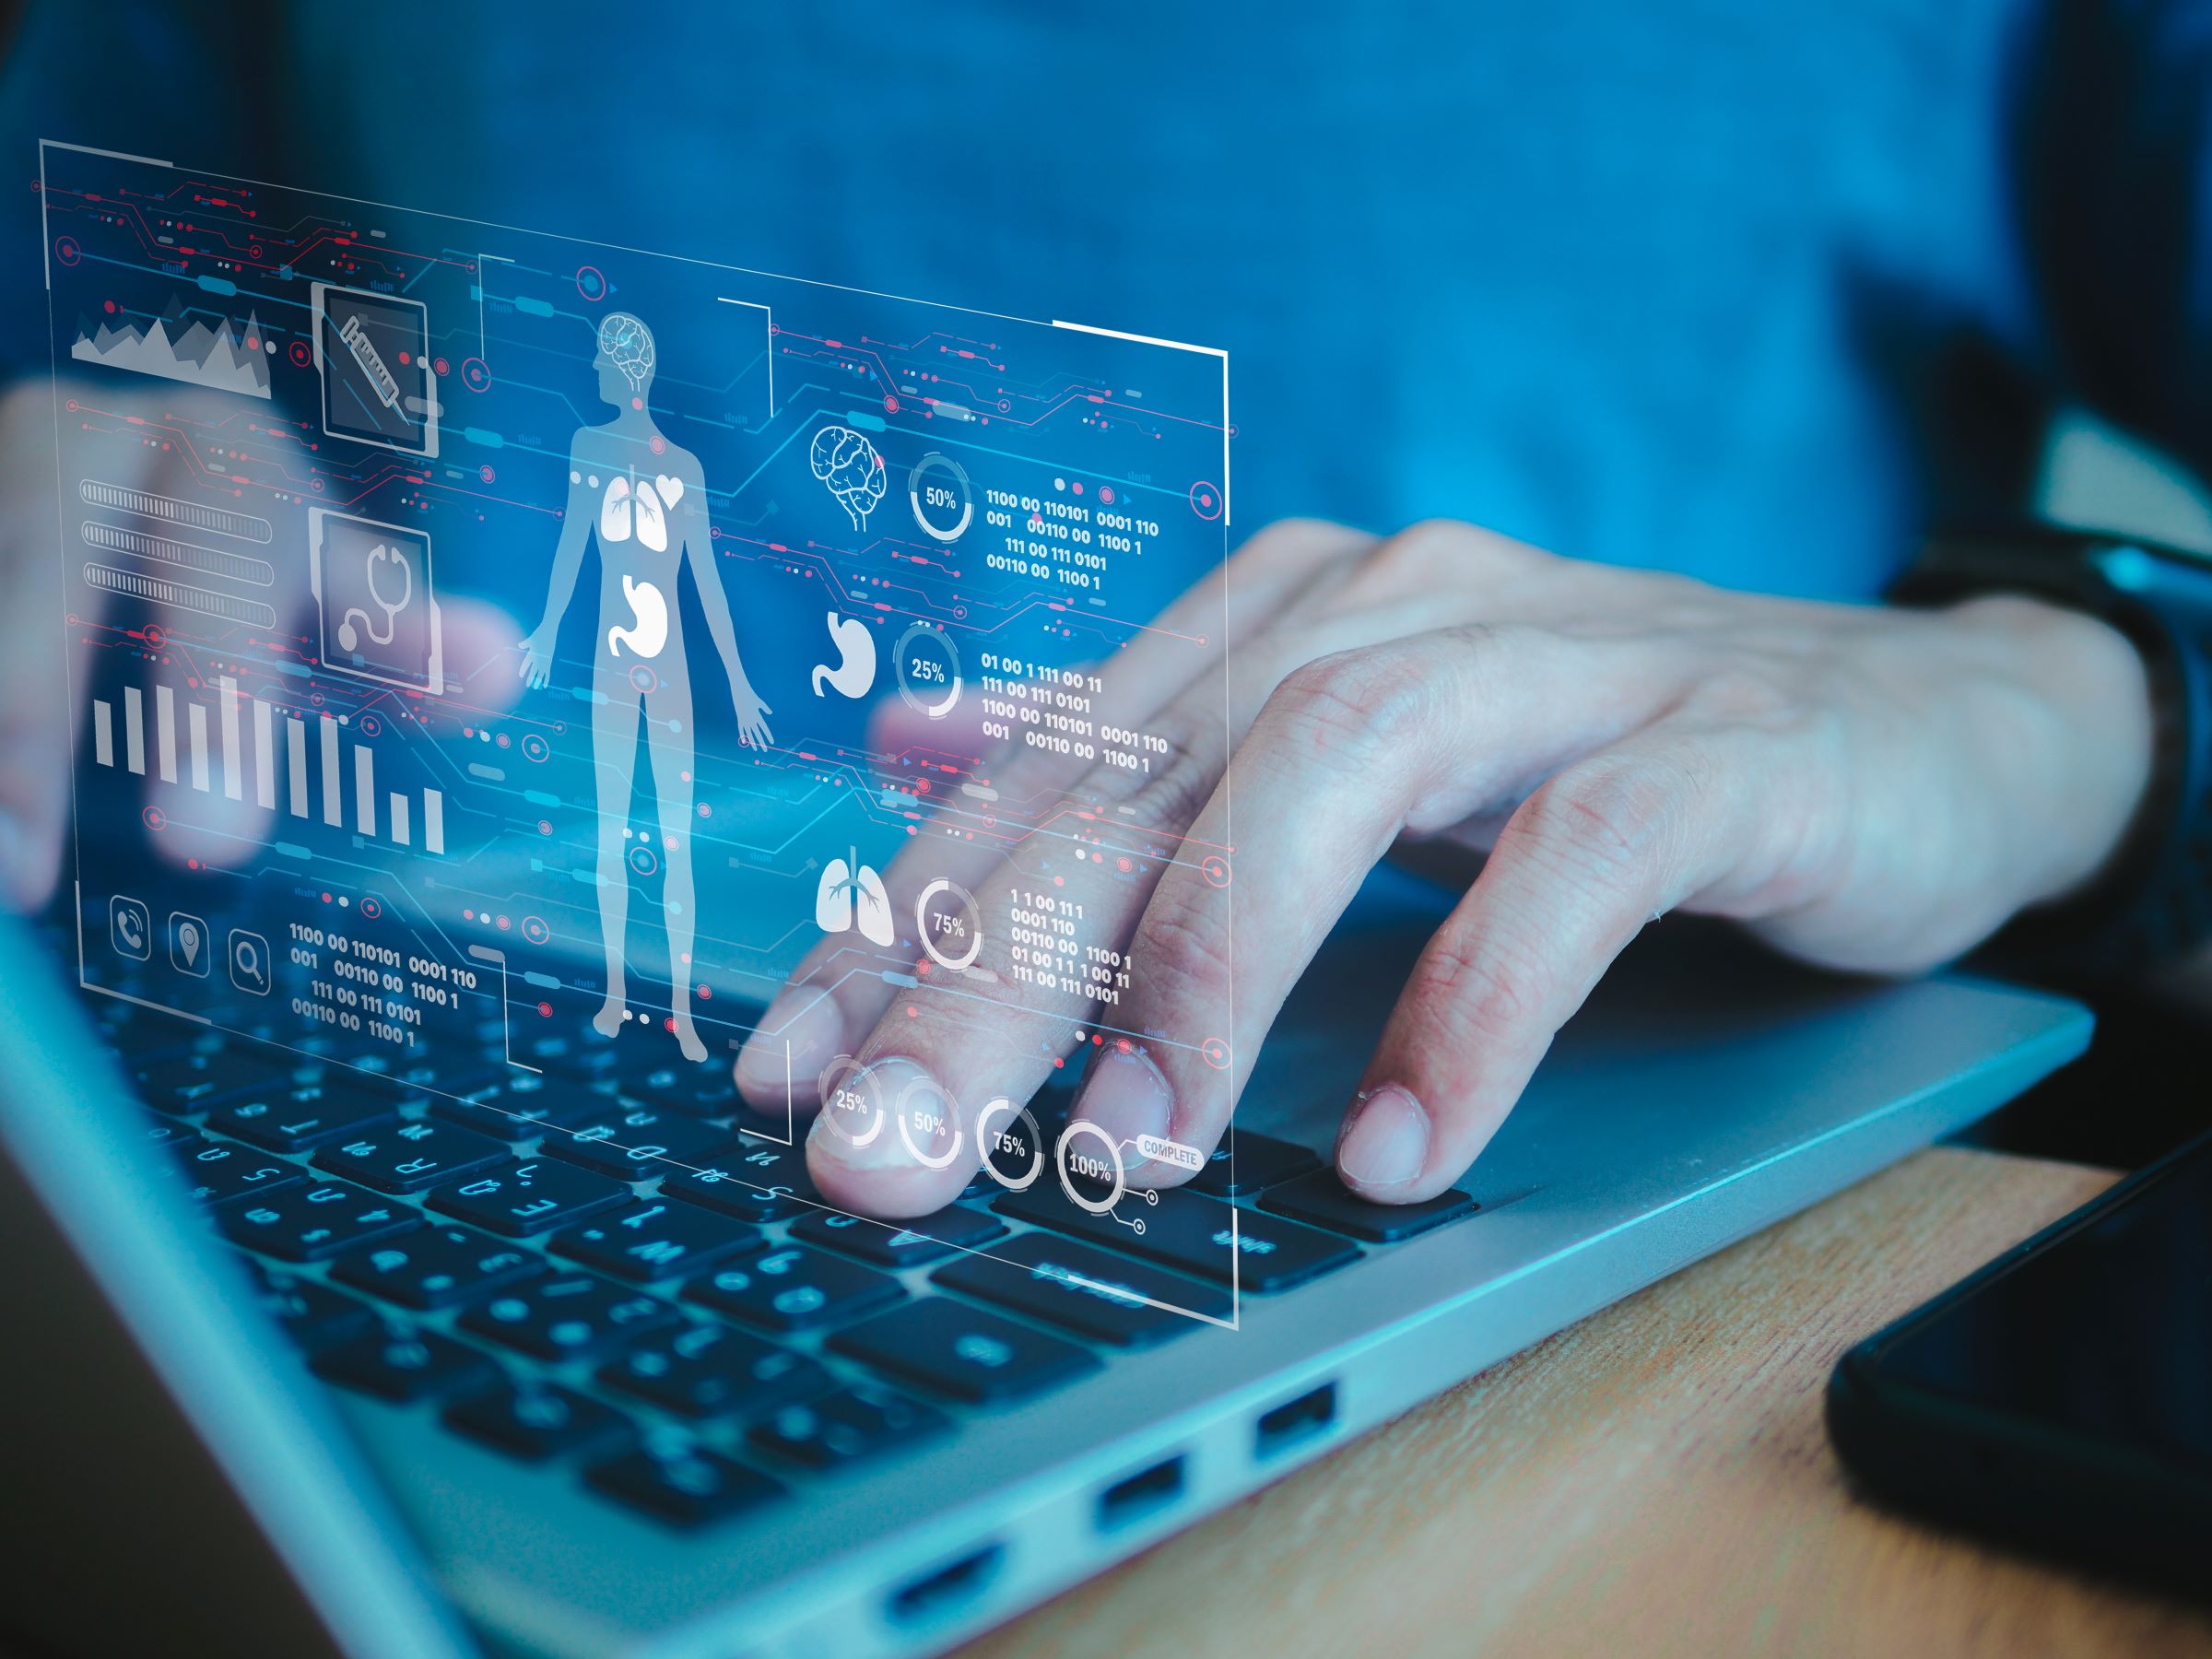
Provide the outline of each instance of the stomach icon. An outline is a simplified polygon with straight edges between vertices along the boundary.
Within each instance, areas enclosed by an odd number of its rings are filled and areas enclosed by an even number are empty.
[[[621,577],[624,595],[636,619],[631,627],[611,626],[606,636],[609,654],[619,657],[624,647],[639,658],[650,659],[658,655],[665,645],[668,630],[667,606],[664,596],[654,585],[625,574]]]

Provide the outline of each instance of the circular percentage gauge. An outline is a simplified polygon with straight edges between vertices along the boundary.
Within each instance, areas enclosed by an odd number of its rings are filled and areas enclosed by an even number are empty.
[[[1125,1193],[1125,1178],[1119,1148],[1107,1130],[1091,1122],[1078,1119],[1070,1123],[1063,1132],[1057,1144],[1056,1161],[1060,1182],[1069,1201],[1090,1213],[1100,1216],[1112,1212]],[[1079,1134],[1094,1137],[1104,1149],[1106,1165],[1112,1170],[1112,1191],[1102,1201],[1085,1196],[1076,1184],[1069,1167],[1071,1144]]]
[[[910,505],[916,523],[924,533],[940,544],[950,546],[967,530],[972,519],[972,489],[968,477],[958,462],[935,451],[919,460],[909,474]]]
[[[1041,1135],[1036,1119],[1029,1108],[1017,1106],[1009,1098],[998,1097],[988,1102],[979,1113],[977,1126],[979,1144],[984,1150],[984,1168],[996,1182],[1012,1192],[1025,1191],[1037,1181],[1041,1172],[1043,1159]],[[1008,1176],[999,1166],[993,1154],[1000,1148],[994,1136],[1006,1132],[993,1130],[993,1117],[1003,1112],[1018,1119],[1027,1127],[1030,1165],[1027,1174],[1018,1180]]]
[[[819,1082],[822,1116],[833,1132],[856,1148],[870,1146],[884,1129],[884,1113],[880,1092],[870,1071],[850,1055],[841,1054],[832,1059],[821,1073]],[[865,1130],[853,1128],[853,1120],[862,1117],[868,1119]]]
[[[944,1170],[959,1155],[963,1142],[958,1109],[942,1087],[927,1077],[913,1077],[901,1092],[895,1112],[900,1135],[909,1152],[919,1161],[932,1170]],[[925,1154],[916,1143],[912,1127],[918,1116],[926,1124],[925,1135],[940,1136],[949,1129],[951,1138],[940,1155]]]
[[[977,959],[982,942],[980,915],[973,898],[967,890],[946,878],[936,878],[924,887],[917,900],[916,924],[925,953],[939,966],[955,972],[967,971]]]
[[[893,651],[899,691],[907,703],[932,720],[942,719],[957,705],[962,688],[961,665],[950,636],[928,622],[915,622],[901,635]]]

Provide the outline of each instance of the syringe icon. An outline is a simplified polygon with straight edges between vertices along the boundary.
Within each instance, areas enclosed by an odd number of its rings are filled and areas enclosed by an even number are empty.
[[[340,331],[339,336],[361,368],[382,403],[395,413],[400,412],[398,385],[361,327],[359,316],[349,314]]]

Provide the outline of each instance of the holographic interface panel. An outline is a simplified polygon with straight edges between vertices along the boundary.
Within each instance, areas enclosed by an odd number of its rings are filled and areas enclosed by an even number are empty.
[[[818,1110],[849,1139],[892,1136],[926,1164],[964,1160],[1004,1187],[1044,1183],[1141,1233],[1149,1196],[1122,1177],[1132,1156],[1196,1165],[1206,1150],[1061,1126],[1049,1102],[1096,1053],[1183,1047],[1230,1088],[1227,995],[1184,997],[1173,1030],[1128,1030],[1117,1014],[1135,970],[1119,953],[1161,870],[1183,863],[1226,907],[1230,848],[1192,842],[1176,775],[1196,733],[1218,741],[1229,716],[1222,561],[1230,520],[1228,362],[1220,351],[1061,322],[1034,322],[218,176],[158,161],[48,142],[41,167],[73,703],[80,975],[84,985],[496,1112],[524,1112],[541,1077],[661,1076],[708,1116],[739,1112],[732,1065],[746,1043],[787,1059],[781,1100],[743,1108],[736,1153],[702,1164],[641,1133],[639,1172],[746,1182],[747,1147],[795,1149]],[[1004,1086],[982,1100],[887,1090],[865,1055],[802,1053],[764,1019],[793,975],[821,997],[865,986],[891,1011],[971,1023],[979,1050],[1006,1055]]]

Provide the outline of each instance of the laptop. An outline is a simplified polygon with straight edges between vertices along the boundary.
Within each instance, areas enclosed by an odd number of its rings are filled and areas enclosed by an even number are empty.
[[[1155,882],[1179,882],[1196,922],[1268,902],[1230,834],[1198,841],[1187,766],[1230,718],[1230,366],[1219,350],[1117,329],[994,315],[48,143],[41,156],[70,688],[82,714],[66,899],[43,931],[0,931],[0,1128],[12,1338],[2,1355],[13,1616],[53,1650],[759,1655],[937,1652],[1190,1524],[1534,1340],[1974,1119],[2088,1043],[2077,1005],[1959,975],[1884,985],[1794,973],[1706,928],[1671,922],[1630,951],[1460,1187],[1415,1206],[1368,1206],[1336,1182],[1324,1154],[1394,994],[1453,895],[1395,867],[1371,877],[1258,1053],[1220,1146],[1123,1145],[1069,1113],[1089,1056],[1124,1044],[1176,1055],[1181,1089],[1230,1095],[1240,1065],[1227,986],[1151,1006],[1127,924]],[[991,1100],[880,1093],[855,1056],[811,1054],[772,998],[793,977],[971,1040],[997,1069]],[[818,1102],[832,1131],[974,1173],[937,1213],[891,1224],[835,1208],[808,1179],[804,1143]],[[731,1064],[744,1044],[786,1045],[783,1089],[740,1099]],[[1127,1180],[1132,1157],[1183,1166],[1170,1191]]]
[[[789,1253],[810,1208],[753,1220],[755,1241],[695,1271],[601,1281],[812,1374],[811,1405],[731,1396],[699,1413],[658,1404],[603,1358],[551,1362],[471,1313],[497,1287],[425,1310],[420,1277],[363,1286],[375,1244],[324,1256],[294,1235],[241,1247],[223,1213],[330,1187],[310,1153],[273,1153],[218,1126],[222,1098],[179,1091],[179,1074],[292,1061],[130,1006],[76,1006],[43,944],[13,925],[1,937],[6,1248],[19,1319],[1,1368],[10,1436],[12,1617],[56,1653],[197,1649],[557,1654],[908,1654],[941,1651],[1190,1524],[1571,1322],[1966,1124],[2085,1048],[2091,1020],[2077,1004],[1958,974],[1878,986],[1797,974],[1691,929],[1641,944],[1563,1036],[1507,1125],[1465,1182],[1470,1206],[1441,1224],[1393,1240],[1387,1213],[1293,1222],[1268,1208],[1268,1192],[1311,1171],[1386,998],[1358,993],[1407,962],[1448,899],[1413,878],[1383,874],[1330,943],[1239,1112],[1239,1188],[1166,1196],[1161,1206],[1235,1211],[1245,1235],[1307,1253],[1298,1272],[1246,1281],[1236,1329],[1171,1317],[1147,1336],[1144,1303],[1068,1288],[1051,1265],[1077,1259],[1100,1282],[1149,1284],[1176,1250],[1119,1248],[1067,1208],[1020,1210],[980,1189],[960,1206],[1006,1229],[992,1253],[1044,1269],[985,1284],[950,1254],[895,1266],[821,1248],[813,1261],[926,1318],[1001,1336],[1010,1324],[1081,1359],[982,1400],[956,1378],[933,1386],[893,1354],[853,1358],[834,1341],[888,1304],[806,1323],[714,1283]],[[677,1473],[702,1443],[720,1449],[745,1498],[726,1508],[606,1477],[629,1446],[659,1436]],[[212,1147],[272,1174],[259,1196],[209,1198],[178,1171]],[[472,1241],[556,1284],[580,1269],[559,1231]],[[444,1219],[410,1196],[375,1201],[412,1222],[386,1243],[432,1240]],[[787,1308],[837,1295],[798,1272]]]

